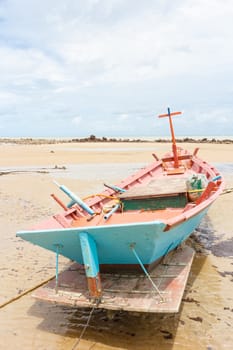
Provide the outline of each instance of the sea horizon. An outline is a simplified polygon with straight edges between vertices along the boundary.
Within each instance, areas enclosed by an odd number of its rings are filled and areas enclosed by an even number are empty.
[[[135,140],[143,140],[147,141],[162,140],[170,140],[172,136],[168,135],[160,136],[153,135],[155,136],[147,136],[137,135],[133,136],[131,135],[127,136],[127,135],[122,136],[122,135],[107,136],[101,135],[103,136],[96,135],[92,134],[94,135],[70,136],[0,136],[0,140],[8,139],[9,140],[31,139],[40,140],[38,139],[53,140],[67,140],[84,139],[88,138],[93,137],[98,139],[105,138],[109,140],[111,139],[124,140],[129,139],[130,141]],[[201,140],[205,139],[209,140],[213,140],[213,139],[221,141],[224,140],[233,140],[233,135],[192,135],[186,136],[182,135],[180,136],[176,136],[176,140],[182,139],[180,140],[188,139]]]

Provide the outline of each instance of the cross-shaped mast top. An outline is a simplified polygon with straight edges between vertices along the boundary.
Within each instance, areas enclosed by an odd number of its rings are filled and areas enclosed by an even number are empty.
[[[181,112],[170,112],[170,108],[168,108],[168,113],[166,114],[159,115],[159,118],[168,117],[169,119],[170,128],[172,139],[172,147],[174,158],[174,167],[177,168],[179,167],[178,155],[177,152],[176,141],[175,137],[174,130],[172,122],[172,116],[177,115],[179,115],[183,113]]]

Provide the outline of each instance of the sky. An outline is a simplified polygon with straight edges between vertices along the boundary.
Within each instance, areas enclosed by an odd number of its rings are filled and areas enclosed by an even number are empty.
[[[174,111],[182,111],[183,115],[174,117],[174,126],[177,136],[233,136],[233,130],[233,9],[232,0],[61,0],[0,0],[0,137],[80,137],[92,135],[101,136],[164,136],[169,134],[168,122],[164,118],[158,119],[159,114],[166,113],[167,107]]]

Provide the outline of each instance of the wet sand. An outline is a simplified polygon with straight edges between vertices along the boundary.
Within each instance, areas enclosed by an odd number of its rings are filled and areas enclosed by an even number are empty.
[[[1,280],[0,305],[55,274],[55,258],[53,254],[14,237],[16,231],[27,227],[60,209],[50,196],[53,191],[64,199],[51,181],[55,178],[58,182],[63,183],[82,196],[95,192],[102,188],[103,182],[113,183],[152,160],[151,153],[161,155],[170,148],[169,144],[154,143],[136,144],[117,143],[109,144],[76,144],[32,145],[0,144],[0,200],[1,204],[0,221],[0,274]],[[138,316],[127,313],[117,313],[111,320],[103,310],[95,310],[88,327],[77,349],[149,349],[174,350],[191,349],[233,349],[232,327],[233,323],[233,297],[232,293],[233,271],[233,231],[232,226],[233,192],[220,196],[188,243],[195,248],[196,254],[180,312],[175,315],[144,315]],[[30,293],[0,309],[0,349],[16,350],[21,349],[68,350],[73,348],[88,318],[89,310],[83,310],[40,302],[33,299]],[[182,144],[181,146],[191,150],[200,146],[199,156],[220,167],[226,179],[226,187],[233,187],[233,144],[216,145],[212,144]],[[69,262],[63,257],[60,268],[64,267]]]

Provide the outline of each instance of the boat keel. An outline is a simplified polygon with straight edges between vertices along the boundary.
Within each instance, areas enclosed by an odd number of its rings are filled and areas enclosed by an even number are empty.
[[[81,247],[84,264],[85,271],[87,279],[88,287],[91,299],[100,299],[102,293],[100,276],[99,269],[99,264],[96,244],[95,242],[89,234],[85,232],[81,232],[79,236],[80,240]]]

